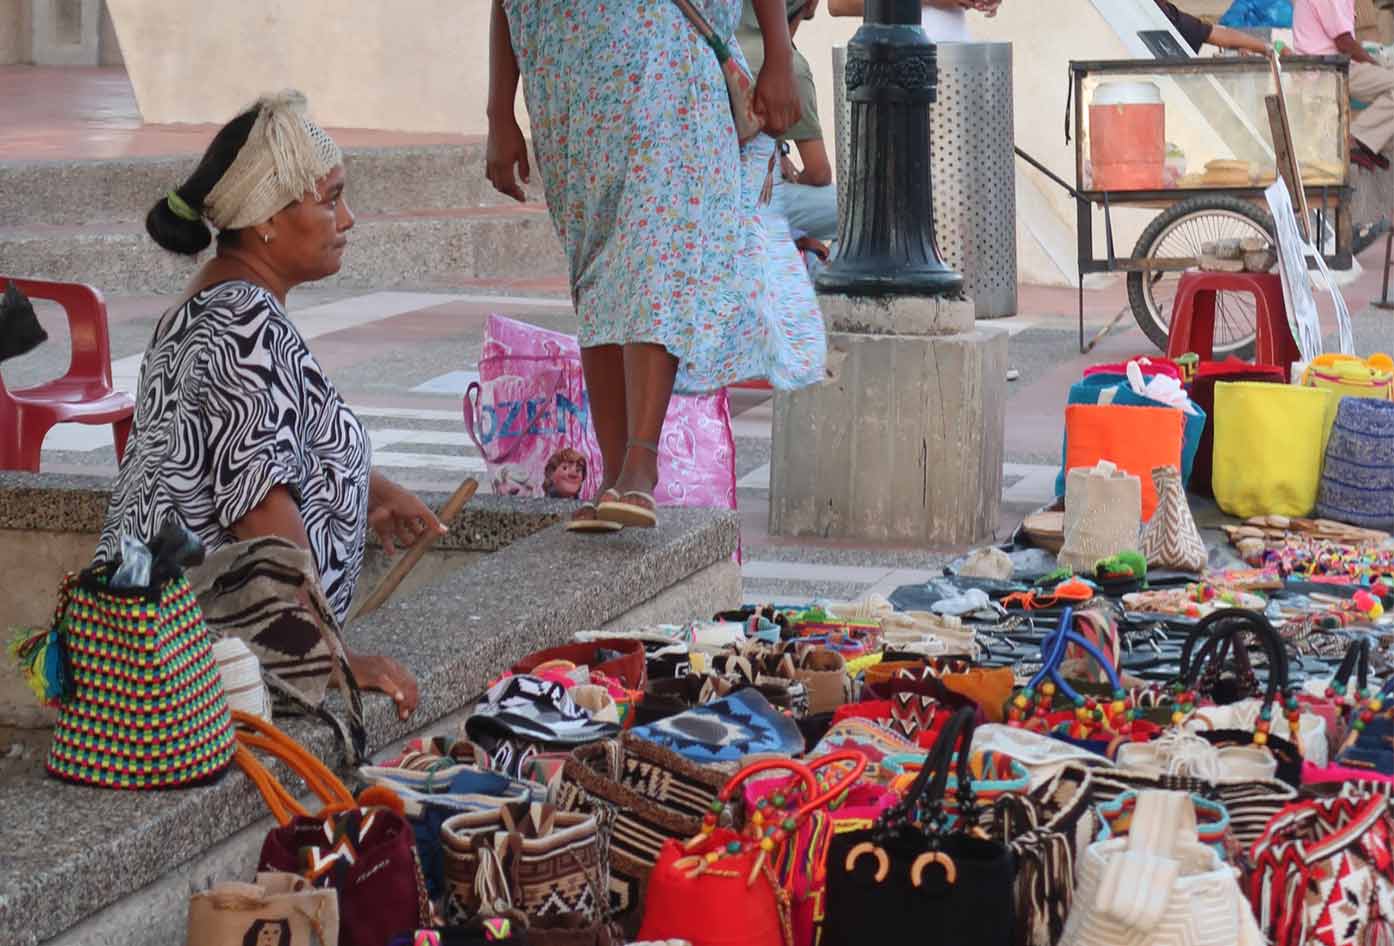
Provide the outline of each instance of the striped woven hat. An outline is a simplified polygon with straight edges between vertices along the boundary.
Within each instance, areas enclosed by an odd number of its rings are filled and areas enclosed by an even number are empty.
[[[227,769],[235,753],[234,729],[205,623],[187,580],[182,575],[165,583],[157,596],[109,590],[106,586],[110,570],[98,568],[65,582],[60,603],[60,634],[70,671],[71,691],[61,705],[47,764],[49,774],[67,781],[113,788],[148,789],[183,787],[210,781]]]

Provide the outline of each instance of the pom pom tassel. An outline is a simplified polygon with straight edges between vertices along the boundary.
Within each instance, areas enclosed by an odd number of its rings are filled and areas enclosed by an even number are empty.
[[[70,695],[71,674],[63,638],[59,626],[46,630],[20,632],[13,640],[8,649],[29,686],[41,703],[51,706],[57,706]]]

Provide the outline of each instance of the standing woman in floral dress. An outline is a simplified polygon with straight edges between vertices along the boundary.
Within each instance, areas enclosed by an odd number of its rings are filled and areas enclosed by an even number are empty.
[[[584,505],[568,527],[581,532],[654,525],[659,443],[671,393],[711,392],[744,380],[767,378],[776,389],[791,389],[818,382],[823,376],[827,338],[815,296],[784,222],[759,201],[777,136],[800,117],[784,0],[753,0],[765,43],[765,61],[755,85],[755,106],[767,132],[740,146],[718,58],[672,0],[493,0],[487,174],[494,188],[521,201],[530,173],[525,140],[514,113],[521,76],[547,204],[567,256],[590,408],[605,467],[599,504]],[[738,59],[741,52],[732,38],[741,13],[741,0],[693,0]]]

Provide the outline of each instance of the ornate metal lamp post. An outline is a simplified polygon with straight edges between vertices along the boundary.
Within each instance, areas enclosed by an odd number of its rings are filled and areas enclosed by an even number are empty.
[[[951,296],[960,294],[964,279],[945,264],[936,241],[929,144],[929,109],[937,94],[937,52],[920,25],[920,0],[866,0],[864,22],[847,46],[846,85],[851,111],[849,180],[839,186],[847,188],[846,213],[840,222],[837,257],[815,278],[818,292],[857,296]]]

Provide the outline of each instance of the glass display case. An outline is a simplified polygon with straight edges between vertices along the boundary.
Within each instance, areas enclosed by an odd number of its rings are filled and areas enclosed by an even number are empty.
[[[1077,188],[1088,196],[1107,194],[1117,203],[1132,195],[1164,196],[1166,192],[1261,191],[1279,177],[1267,101],[1276,92],[1271,64],[1265,57],[1242,56],[1175,60],[1072,62],[1072,128],[1076,140]],[[1348,132],[1350,107],[1347,61],[1342,57],[1290,57],[1281,64],[1291,138],[1305,189],[1345,188],[1349,173]]]
[[[1264,192],[1282,176],[1310,238],[1332,269],[1345,270],[1352,266],[1349,64],[1345,57],[1222,56],[1218,57],[1071,62],[1065,130],[1075,145],[1076,181],[1073,186],[1018,147],[1018,155],[1075,199],[1078,248],[1080,349],[1085,350],[1083,280],[1087,274],[1126,273],[1130,309],[1143,332],[1165,351],[1177,285],[1184,274],[1201,268],[1269,273],[1277,236]],[[1215,355],[1248,355],[1254,348],[1256,325],[1253,297],[1219,292],[1214,344]],[[1119,243],[1115,210],[1137,236],[1130,254]],[[1294,164],[1304,187],[1297,193],[1290,179]],[[1275,146],[1274,127],[1288,128],[1280,146]],[[1157,212],[1143,227],[1137,210]],[[1096,244],[1095,222],[1102,214],[1102,239]]]

